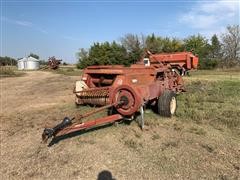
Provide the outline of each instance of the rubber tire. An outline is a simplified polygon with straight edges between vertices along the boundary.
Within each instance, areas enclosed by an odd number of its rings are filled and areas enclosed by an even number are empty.
[[[176,102],[176,107],[174,112],[172,115],[170,108],[170,104],[173,97],[175,97],[176,100],[176,93],[175,93],[172,91],[165,91],[158,99],[157,108],[158,114],[165,117],[171,117],[175,114],[177,107],[177,99]]]

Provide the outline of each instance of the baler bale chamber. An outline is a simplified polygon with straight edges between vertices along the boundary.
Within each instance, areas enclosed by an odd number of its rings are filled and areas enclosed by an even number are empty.
[[[75,90],[76,96],[76,104],[78,105],[87,104],[91,105],[102,106],[117,102],[124,101],[124,105],[122,107],[116,106],[114,108],[115,112],[117,112],[124,116],[132,116],[141,106],[145,106],[148,104],[152,105],[156,105],[158,99],[167,89],[175,93],[181,92],[183,89],[183,84],[182,80],[175,72],[170,70],[168,67],[164,66],[156,68],[154,67],[147,67],[141,64],[137,64],[130,67],[116,66],[92,66],[85,69],[82,77],[82,81],[77,81]],[[167,115],[171,117],[171,114]]]
[[[52,128],[45,128],[42,137],[44,141],[51,137],[65,135],[76,131],[83,130],[109,123],[111,123],[122,120],[134,120],[137,114],[141,114],[140,128],[144,128],[144,111],[145,107],[154,107],[157,113],[162,116],[171,117],[176,112],[177,104],[176,95],[184,90],[184,86],[182,76],[170,65],[157,60],[148,59],[148,63],[145,58],[136,64],[131,65],[130,67],[126,67],[119,65],[90,66],[84,69],[81,80],[76,82],[74,90],[75,96],[76,94],[75,102],[77,106],[86,105],[96,106],[97,108],[85,114],[75,116],[71,118],[67,117],[58,125]],[[95,119],[90,121],[82,122],[82,119],[104,110],[108,110],[108,116]]]

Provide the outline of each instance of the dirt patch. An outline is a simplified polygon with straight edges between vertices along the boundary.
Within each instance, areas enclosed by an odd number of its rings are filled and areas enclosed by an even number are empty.
[[[43,128],[46,124],[54,124],[62,120],[63,117],[74,113],[87,111],[89,107],[81,107],[77,109],[74,104],[74,97],[72,93],[74,82],[80,78],[77,76],[72,77],[48,72],[36,71],[38,72],[27,72],[25,76],[0,80],[2,89],[1,94],[2,109],[1,114],[1,164],[0,172],[2,179],[92,179],[96,179],[101,172],[110,172],[114,179],[219,179],[223,178],[228,179],[239,179],[240,155],[240,148],[239,138],[227,128],[220,130],[204,123],[198,124],[194,121],[180,121],[184,116],[168,119],[162,118],[148,110],[146,114],[146,128],[143,132],[134,121],[129,125],[125,124],[121,124],[117,126],[107,126],[90,131],[77,133],[70,137],[56,142],[50,147],[41,143],[41,135]]]

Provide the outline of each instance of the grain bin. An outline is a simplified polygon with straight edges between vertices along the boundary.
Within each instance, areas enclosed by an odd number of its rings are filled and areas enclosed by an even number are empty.
[[[18,61],[18,65],[17,63],[18,67],[18,70],[24,70],[24,61],[25,63],[27,58],[23,58],[19,60]]]
[[[18,61],[18,70],[35,70],[39,69],[39,60],[35,58],[31,57],[27,57],[23,58],[19,60]]]

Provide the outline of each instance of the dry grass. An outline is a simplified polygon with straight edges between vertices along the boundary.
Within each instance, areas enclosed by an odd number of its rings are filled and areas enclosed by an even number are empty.
[[[228,79],[230,72],[217,77],[210,71],[200,71],[185,79],[188,92],[178,96],[178,105],[177,116],[171,119],[162,118],[148,110],[145,115],[146,127],[143,132],[134,121],[130,124],[121,124],[117,126],[107,126],[96,130],[79,133],[71,137],[59,141],[49,147],[41,143],[41,134],[45,124],[54,124],[60,121],[65,116],[79,112],[87,112],[90,107],[81,107],[76,109],[72,92],[73,84],[80,77],[46,72],[27,72],[26,76],[0,80],[2,85],[1,100],[4,106],[1,115],[1,161],[0,172],[2,179],[96,179],[99,173],[105,170],[110,171],[115,179],[239,179],[240,157],[239,112],[239,79]],[[240,76],[239,72],[232,72],[233,76]]]
[[[15,66],[1,66],[0,69],[0,78],[7,77],[16,77],[24,75],[24,73],[19,71],[18,72]]]
[[[72,67],[69,67],[65,68],[60,68],[56,70],[56,73],[70,76],[78,76],[82,75],[82,70],[77,69]]]
[[[76,66],[69,65],[65,66],[61,66],[57,69],[55,70],[47,69],[43,71],[53,72],[53,73],[65,75],[70,76],[80,76],[82,75],[82,71],[81,69],[77,69]]]

